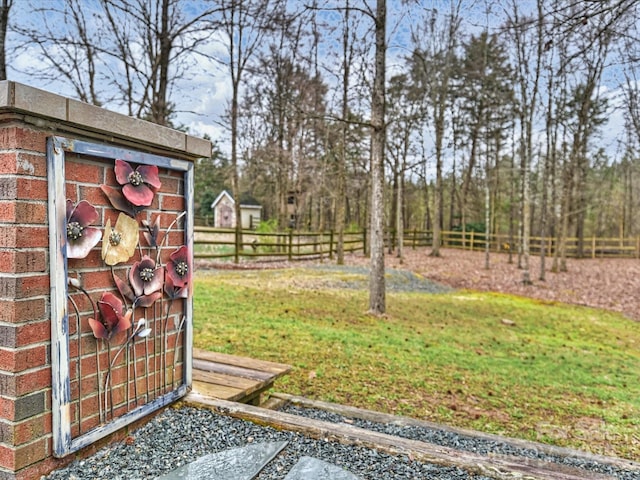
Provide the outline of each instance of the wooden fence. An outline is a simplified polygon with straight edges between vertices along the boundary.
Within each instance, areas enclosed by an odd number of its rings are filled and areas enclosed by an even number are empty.
[[[285,258],[289,260],[305,258],[333,258],[337,250],[338,235],[332,231],[324,232],[299,232],[293,231],[265,233],[248,230],[242,231],[241,242],[234,229],[226,229],[196,226],[194,230],[195,236],[195,258],[212,259],[233,258],[237,263],[240,257],[248,258],[257,257]],[[614,238],[591,237],[584,239],[581,246],[578,238],[568,238],[565,242],[566,256],[573,258],[640,258],[640,237]],[[456,248],[474,251],[483,251],[486,247],[486,237],[484,233],[451,231],[441,231],[441,245],[446,248]],[[403,246],[407,248],[428,247],[432,245],[432,231],[406,230],[403,235]],[[367,248],[367,231],[344,233],[344,252],[364,252]],[[516,254],[518,249],[517,241],[511,243],[509,235],[489,235],[489,247],[491,252],[505,253],[511,251]],[[547,257],[554,255],[557,243],[555,238],[530,237],[530,254],[539,255],[544,247]],[[394,230],[385,235],[385,247],[394,249],[397,244],[397,236]]]
[[[225,229],[199,226],[195,227],[194,252],[194,258],[206,258],[210,259],[233,258],[238,261],[239,257],[283,257],[289,260],[307,257],[332,259],[336,252],[338,237],[334,232],[296,232],[292,231],[268,233],[258,232],[250,230],[243,230],[241,236],[237,236],[235,229]],[[344,233],[344,252],[351,252],[364,251],[366,247],[366,236],[364,232]]]

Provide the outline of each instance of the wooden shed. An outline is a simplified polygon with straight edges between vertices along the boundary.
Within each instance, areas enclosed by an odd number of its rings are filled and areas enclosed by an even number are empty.
[[[211,205],[214,215],[214,227],[221,228],[236,228],[235,199],[224,189],[216,198]],[[250,199],[245,202],[241,202],[240,208],[241,214],[241,229],[255,229],[262,219],[262,206],[258,204],[255,200]]]

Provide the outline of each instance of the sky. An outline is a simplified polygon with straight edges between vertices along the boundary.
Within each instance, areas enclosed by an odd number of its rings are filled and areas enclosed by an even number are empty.
[[[203,47],[203,55],[195,56],[185,78],[176,83],[172,96],[177,105],[175,124],[186,126],[191,134],[199,136],[207,135],[219,143],[224,151],[228,150],[228,131],[224,125],[224,116],[227,110],[232,91],[230,77],[227,67],[211,58],[227,59],[223,37],[216,42],[210,42]],[[43,65],[37,46],[31,45],[16,49],[9,59],[8,66],[9,79],[65,96],[74,97],[76,92],[61,79],[45,79],[31,74],[30,70]],[[403,0],[389,0],[388,26],[387,77],[398,71],[401,60],[408,52],[410,30],[407,22],[411,20],[405,10],[399,6]],[[341,73],[335,71],[342,46],[339,41],[340,30],[332,34],[327,32],[322,35],[320,49],[321,63],[335,72],[326,74],[324,80],[330,84],[334,83]],[[60,0],[16,0],[11,13],[12,21],[18,24],[29,23],[37,27],[37,15],[33,15],[33,10],[43,5],[61,8],[64,2]],[[328,8],[319,12],[322,21],[326,22],[330,28],[340,29],[341,13]],[[352,6],[370,9],[375,8],[375,0],[351,0]],[[371,27],[370,19],[365,18],[359,21],[361,36],[365,36]],[[204,4],[199,0],[179,0],[195,11]],[[343,5],[346,0],[318,0],[319,4],[325,6]],[[87,11],[96,7],[96,0],[76,0],[87,7]],[[16,36],[10,32],[7,41],[10,50],[16,43]],[[123,113],[127,112],[110,102],[105,108]],[[436,4],[447,4],[439,0],[415,8],[429,8]],[[358,70],[359,65],[351,65],[354,71]],[[300,4],[299,0],[292,0],[294,4]],[[352,18],[356,17],[357,13],[352,13]],[[62,25],[65,20],[57,20]]]
[[[229,151],[229,134],[224,119],[231,94],[231,83],[227,67],[211,58],[226,58],[222,41],[207,43],[204,52],[206,56],[195,56],[185,78],[177,82],[171,96],[177,105],[176,124],[185,126],[192,135],[209,137],[218,143],[224,153]],[[9,79],[66,96],[74,97],[74,92],[68,85],[58,79],[45,79],[26,73],[40,62],[36,47],[27,45],[10,51],[8,74]],[[408,53],[410,31],[409,24],[413,19],[399,7],[399,0],[390,0],[388,24],[389,48],[387,56],[388,77],[397,72],[404,56]],[[609,112],[608,123],[602,130],[602,144],[610,155],[617,155],[620,133],[625,125],[621,109],[613,109]],[[487,2],[483,0],[469,0],[465,12],[466,30],[482,29],[487,24],[492,28],[498,17],[493,14],[488,17],[484,13]],[[34,21],[33,8],[42,5],[59,5],[61,0],[16,0],[11,14],[15,23]],[[326,40],[331,36],[326,35],[321,53],[324,64],[336,66],[335,57],[339,45]],[[612,105],[620,104],[619,93],[613,80],[602,88],[603,95],[610,96]],[[437,8],[445,12],[449,2],[445,0],[434,0],[429,2],[423,1],[418,8]],[[336,12],[325,12],[323,19],[330,23],[339,23],[340,17]],[[202,2],[198,0],[180,0],[195,9],[202,6]],[[376,0],[354,0],[353,5],[372,6]],[[16,46],[16,37],[10,33],[7,41],[10,49]],[[111,103],[106,108],[124,113],[123,109]],[[89,7],[96,0],[78,0]],[[328,74],[324,80],[331,83],[333,78]],[[331,2],[344,3],[337,0],[327,0]],[[89,20],[99,22],[99,18]],[[366,26],[363,21],[363,32]]]

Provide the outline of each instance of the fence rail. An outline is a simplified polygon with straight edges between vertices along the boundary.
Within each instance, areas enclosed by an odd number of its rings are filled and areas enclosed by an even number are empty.
[[[241,241],[235,230],[200,226],[195,226],[194,231],[195,258],[209,259],[248,258],[265,257],[293,259],[308,258],[334,258],[338,244],[338,236],[334,231],[322,232],[299,232],[293,231],[266,233],[249,230],[242,231]],[[593,237],[583,239],[582,244],[578,238],[569,238],[565,240],[565,249],[567,257],[579,258],[640,258],[640,237],[615,238]],[[483,233],[451,231],[441,231],[441,245],[446,248],[456,248],[475,251],[485,250],[487,238],[491,252],[517,252],[517,244],[512,244],[509,236],[500,234],[487,236]],[[407,248],[428,247],[432,245],[432,231],[413,230],[403,231],[403,246]],[[344,233],[344,252],[367,251],[367,235],[366,231]],[[557,245],[556,238],[530,237],[530,254],[539,256],[544,248],[547,257],[554,255]],[[397,244],[397,236],[395,231],[385,233],[385,246],[394,249]]]

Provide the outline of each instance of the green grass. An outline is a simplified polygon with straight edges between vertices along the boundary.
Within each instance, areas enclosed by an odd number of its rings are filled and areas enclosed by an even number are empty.
[[[325,288],[329,285],[339,285],[344,274],[306,269],[275,271],[231,272],[197,275],[194,299],[195,346],[202,348],[287,363],[296,367],[292,373],[278,381],[277,389],[289,393],[490,432],[632,458],[640,457],[640,325],[614,313],[496,294],[459,292],[445,294],[387,293],[387,318],[367,316],[368,294],[362,290]],[[502,320],[516,322],[511,327]]]

